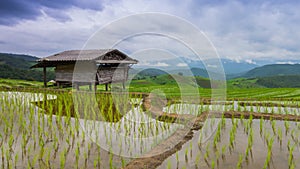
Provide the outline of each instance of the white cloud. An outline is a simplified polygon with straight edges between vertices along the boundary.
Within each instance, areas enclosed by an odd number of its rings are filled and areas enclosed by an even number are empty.
[[[276,62],[276,64],[300,64],[298,62],[288,61],[286,62]]]
[[[250,59],[246,59],[245,62],[251,64],[257,64],[257,63]]]
[[[141,63],[140,61],[138,65],[135,66],[140,67],[166,67],[170,66],[170,65],[164,62],[155,62],[157,63],[153,62],[144,62],[143,59]]]
[[[152,66],[159,67],[166,67],[170,66],[166,63],[162,62],[159,62],[155,64]]]
[[[151,66],[151,63],[142,61],[140,62],[139,63],[137,66]]]
[[[182,67],[186,67],[189,66],[185,63],[179,63],[175,66]]]
[[[234,58],[230,58],[233,59],[234,62],[238,63],[242,62],[240,61],[240,57],[236,57]]]
[[[208,64],[207,67],[210,68],[217,68],[219,66],[215,65]]]

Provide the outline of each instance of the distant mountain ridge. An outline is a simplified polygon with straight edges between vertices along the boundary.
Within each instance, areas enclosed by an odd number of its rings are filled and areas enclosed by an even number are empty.
[[[209,64],[214,64],[215,61],[221,62],[223,66],[225,75],[226,74],[239,74],[260,66],[259,64],[251,63],[243,61],[237,61],[228,59],[212,60],[208,60],[204,61],[199,59],[200,60],[193,60],[188,58],[180,57],[182,58],[168,59],[159,62],[163,63],[169,66],[164,66],[158,67],[160,66],[154,66],[158,69],[173,70],[181,69],[180,70],[194,69],[192,68],[202,69],[206,70],[206,68],[204,62],[208,64],[206,66],[214,66]],[[137,69],[142,68],[153,68],[155,67],[150,65],[157,65],[157,61],[150,61],[149,60],[148,65],[137,65],[133,66]],[[178,66],[176,65],[181,65],[179,64],[184,65],[186,66]]]
[[[233,74],[228,75],[229,68],[227,68],[227,78],[232,77],[227,81],[234,87],[300,87],[300,68],[300,64],[272,64],[261,66],[257,64],[244,62],[238,62],[227,60],[221,60],[227,64],[223,67],[226,68],[226,65],[233,70],[238,70],[239,73],[232,75]],[[0,53],[0,78],[17,79],[29,80],[42,81],[43,77],[42,71],[38,69],[29,69],[35,62],[33,62],[40,58],[34,56],[18,54]],[[190,65],[187,67],[170,67],[169,69],[157,68],[134,68],[130,70],[131,74],[139,74],[133,79],[142,79],[146,77],[146,76],[155,78],[155,76],[167,77],[162,75],[171,74],[183,76],[195,76],[205,78],[209,78],[207,70],[203,68],[199,67],[200,62],[195,62],[191,61],[186,61]],[[47,80],[55,79],[55,77],[53,69],[48,69]],[[211,76],[217,77],[219,76],[218,72],[211,72]],[[240,72],[241,70],[245,70],[250,68],[253,67],[251,70]],[[249,65],[242,69],[240,68],[244,65]],[[199,66],[197,67],[190,67],[192,65]],[[164,79],[162,78],[158,78],[157,81]],[[237,77],[240,79],[231,79]],[[205,83],[208,80],[204,79]]]
[[[168,74],[176,74],[186,76],[199,76],[207,78],[209,77],[207,72],[205,69],[199,68],[183,69],[165,70],[158,69],[154,68],[149,68],[141,70],[139,69],[131,69],[129,73],[132,74],[138,74],[138,76],[158,76]]]
[[[271,65],[266,65],[259,67],[257,67],[248,71],[239,73],[240,74],[227,74],[227,77],[229,77],[229,79],[236,78],[248,78],[265,77],[269,77],[287,75],[300,75],[300,64],[269,64]],[[169,69],[153,68],[149,68],[143,70],[143,71],[139,73],[140,75],[155,76],[161,75],[164,74],[181,74],[185,76],[201,76],[206,78],[210,78],[209,77],[207,70],[202,68],[197,68],[193,67],[189,69],[187,68]],[[217,76],[218,74],[219,73],[213,72],[211,72],[211,75]],[[134,69],[135,71],[139,71],[141,69]]]
[[[14,79],[31,80],[38,81],[42,81],[43,79],[43,74],[41,70],[36,69],[34,70],[29,68],[35,63],[35,61],[40,58],[34,56],[18,54],[2,53],[0,53],[0,78]],[[52,72],[51,69],[47,73],[47,80],[55,79],[54,78],[55,76],[53,70]]]
[[[241,77],[249,78],[262,77],[282,76],[285,75],[300,75],[300,64],[269,64],[271,65],[266,65],[259,67],[253,69],[247,72],[240,76]]]
[[[0,65],[7,65],[11,67],[22,69],[29,69],[34,63],[38,58],[33,56],[25,55],[16,54],[0,53]]]
[[[4,53],[0,53],[0,55],[5,56],[12,57],[25,60],[28,61],[36,61],[37,59],[41,59],[35,56],[28,55],[22,54],[18,54]]]
[[[263,77],[258,78],[257,82],[256,83],[262,86],[264,86],[270,88],[299,88],[300,86],[300,75],[281,75],[281,76]]]

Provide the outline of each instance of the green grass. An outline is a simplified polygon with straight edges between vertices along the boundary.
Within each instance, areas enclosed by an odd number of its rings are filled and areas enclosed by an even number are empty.
[[[256,78],[252,78],[248,79],[244,78],[238,78],[236,79],[232,79],[227,82],[227,87],[230,88],[235,88],[233,89],[240,88],[266,88],[262,85],[257,84],[258,79]]]
[[[23,80],[9,79],[4,79],[0,78],[0,88],[8,88],[6,89],[15,88],[23,88],[27,87],[34,88],[41,87],[39,88],[43,87],[43,83],[42,82],[32,81]]]
[[[198,87],[190,80],[186,80],[180,85],[182,90],[181,91],[179,87],[174,80],[163,79],[163,77],[159,77],[156,79],[148,79],[134,80],[127,84],[127,88],[129,92],[138,92],[149,93],[154,91],[164,93],[168,97],[179,97],[183,95],[192,96],[197,96],[199,93],[201,98],[210,98],[211,96],[212,89]],[[279,100],[300,99],[300,88],[263,88],[259,86],[256,88],[242,88],[232,87],[232,83],[241,82],[239,83],[244,83],[244,79],[237,79],[234,81],[229,81],[227,91],[227,99],[247,99],[270,100]],[[0,79],[0,88],[3,90],[12,90],[16,88],[20,88],[25,90],[33,88],[38,89],[39,87],[42,91],[43,86],[43,82],[21,80],[7,79]],[[98,92],[105,92],[105,85],[97,85]],[[80,89],[83,90],[89,90],[88,86],[81,86]],[[56,87],[49,87],[50,92],[57,89]],[[71,90],[72,88],[70,87],[68,88],[59,89],[60,90]],[[218,92],[218,89],[215,89],[216,93]],[[253,78],[252,81],[256,81]]]

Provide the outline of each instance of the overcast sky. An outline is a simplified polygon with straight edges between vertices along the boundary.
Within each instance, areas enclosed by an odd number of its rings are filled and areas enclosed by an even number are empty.
[[[259,59],[296,60],[300,60],[300,5],[299,1],[283,0],[271,0],[267,1],[255,0],[249,2],[245,0],[235,1],[207,0],[202,1],[196,0],[172,0],[166,1],[156,0],[152,1],[126,0],[113,1],[109,0],[100,1],[96,0],[67,0],[63,1],[59,0],[1,0],[0,3],[0,52],[18,53],[34,55],[40,57],[47,56],[62,51],[72,49],[81,49],[90,37],[101,28],[110,23],[126,16],[148,12],[159,12],[174,15],[184,19],[194,25],[206,35],[215,46],[219,54],[223,58],[229,58],[235,60],[243,60],[248,62]],[[134,50],[143,50],[143,43],[140,43]],[[136,40],[126,46],[135,46],[137,42]]]

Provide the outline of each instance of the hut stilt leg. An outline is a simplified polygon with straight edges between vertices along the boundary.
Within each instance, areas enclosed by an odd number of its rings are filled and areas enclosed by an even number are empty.
[[[95,82],[94,86],[94,90],[96,93],[97,89],[97,84]]]
[[[46,72],[46,67],[44,65],[43,70],[43,75],[44,87],[47,87],[47,83]]]
[[[105,90],[108,91],[108,84],[106,82],[105,86]]]

